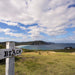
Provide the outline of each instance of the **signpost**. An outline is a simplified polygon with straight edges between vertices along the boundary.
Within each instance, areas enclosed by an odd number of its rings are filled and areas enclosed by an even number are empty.
[[[22,49],[15,49],[15,43],[13,42],[6,42],[6,49],[0,49],[0,60],[6,58],[6,74],[4,75],[16,75],[14,73],[14,69],[15,57],[14,56],[20,55],[22,53]]]
[[[21,49],[17,49],[13,50],[14,49],[0,49],[0,59],[8,58],[14,56],[20,55],[22,52],[22,50]]]

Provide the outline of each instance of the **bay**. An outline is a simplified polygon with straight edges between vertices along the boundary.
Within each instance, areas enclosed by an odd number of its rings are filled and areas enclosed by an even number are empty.
[[[75,48],[75,44],[52,44],[50,45],[21,45],[16,47],[21,48],[33,50],[53,50],[60,49],[64,49],[66,47],[70,47]]]

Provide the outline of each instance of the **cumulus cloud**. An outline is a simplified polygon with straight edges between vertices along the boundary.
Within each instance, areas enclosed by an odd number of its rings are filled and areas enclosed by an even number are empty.
[[[65,42],[68,43],[75,43],[75,35],[71,35],[73,36],[68,36],[67,38],[63,37],[65,38],[57,38],[51,39],[55,42],[62,43],[60,42],[65,43]]]
[[[0,19],[6,20],[9,21],[7,20],[14,22],[20,22],[26,24],[30,24],[34,22],[33,18],[30,16],[29,15],[27,11],[27,7],[26,0],[7,0],[9,1],[4,0],[0,0]]]
[[[11,39],[7,37],[0,37],[0,42],[3,41],[19,41],[17,40],[21,41],[25,41],[23,40],[27,41],[25,40],[26,38],[21,39],[19,38],[11,38]]]
[[[0,28],[0,32],[10,32],[10,29],[7,28],[7,29]]]
[[[26,37],[25,34],[19,33],[17,33],[13,32],[13,30],[6,28],[7,29],[0,28],[0,32],[4,32],[6,36],[7,35],[18,37]]]
[[[64,1],[60,0],[47,0],[41,1],[43,0],[40,1],[38,0],[38,2],[36,2],[33,0],[35,3],[33,4],[32,2],[32,5],[30,4],[31,5],[30,8],[31,9],[32,8],[31,12],[30,12],[33,16],[34,18],[38,20],[40,28],[39,30],[39,32],[41,28],[42,29],[43,27],[43,31],[42,32],[47,34],[51,36],[52,36],[56,35],[54,36],[59,35],[66,34],[67,33],[66,28],[70,28],[70,26],[68,25],[72,24],[71,28],[72,27],[74,27],[75,25],[75,21],[74,23],[72,19],[74,19],[75,12],[74,14],[75,8],[68,8],[69,5],[75,2],[72,0],[73,1],[65,0],[67,1],[63,0]],[[36,30],[38,28],[37,26]],[[33,13],[35,14],[32,14]]]
[[[73,32],[74,34],[75,32],[75,31]]]
[[[0,22],[4,23],[11,26],[17,26],[18,24],[14,22],[7,21],[1,20]]]
[[[26,29],[26,28],[16,24],[18,23],[18,22],[23,24],[26,25],[32,24],[34,23],[38,23],[38,26],[34,26],[27,28],[31,30],[28,32],[28,36],[32,38],[40,37],[38,38],[46,37],[44,36],[43,36],[40,34],[41,32],[50,36],[54,36],[67,34],[69,32],[65,30],[68,28],[72,28],[75,27],[75,8],[73,8],[72,4],[73,6],[75,3],[75,1],[73,0],[36,0],[38,1],[34,0],[6,0],[8,1],[4,0],[0,0],[0,20],[10,21],[12,22],[5,22],[6,24],[16,26],[24,30]],[[8,33],[6,34],[13,35],[13,33],[12,33]],[[21,34],[19,35],[17,33],[17,36],[22,36]],[[68,7],[71,5],[72,7]],[[15,33],[14,36],[16,35]]]
[[[5,21],[6,20],[1,20],[0,22],[3,23],[4,23],[10,26],[16,26],[23,30],[26,30],[26,28],[22,26],[15,22]]]
[[[11,38],[8,38],[0,37],[0,40],[7,40]]]
[[[26,30],[26,27],[25,27],[18,25],[16,26],[23,30]]]
[[[44,36],[40,35],[41,30],[40,29],[40,28],[36,26],[33,26],[31,27],[28,28],[30,31],[27,33],[31,35],[28,36],[35,40],[41,40],[41,37],[43,40]]]

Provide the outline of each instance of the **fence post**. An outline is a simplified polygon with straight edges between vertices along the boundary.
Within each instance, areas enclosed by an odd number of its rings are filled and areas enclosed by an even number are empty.
[[[15,58],[13,55],[12,57],[6,58],[6,74],[4,75],[15,75],[14,70]],[[15,49],[15,43],[13,42],[6,42],[6,49]]]

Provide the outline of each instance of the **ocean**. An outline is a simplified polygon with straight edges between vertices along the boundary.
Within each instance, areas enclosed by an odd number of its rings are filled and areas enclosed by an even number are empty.
[[[21,45],[16,47],[21,48],[33,50],[53,50],[60,49],[64,49],[66,47],[70,47],[75,48],[75,44],[52,44],[50,45]]]

